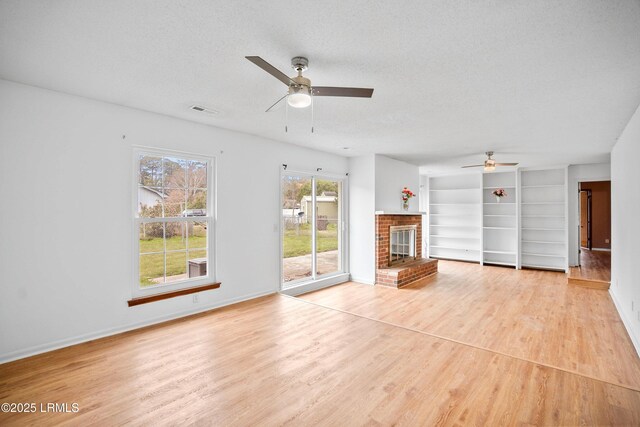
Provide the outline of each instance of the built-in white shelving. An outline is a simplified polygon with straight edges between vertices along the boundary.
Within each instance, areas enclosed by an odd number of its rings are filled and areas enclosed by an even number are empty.
[[[428,242],[429,256],[435,258],[451,259],[477,262],[481,262],[481,227],[480,218],[482,207],[482,200],[480,196],[481,183],[478,175],[474,174],[439,177],[430,177],[429,182],[429,203]]]
[[[495,172],[482,174],[483,186],[483,214],[482,218],[483,226],[483,263],[517,267],[517,194],[516,173],[512,171],[506,172]],[[499,188],[505,190],[506,196],[498,198],[492,193]]]
[[[568,270],[567,245],[568,240],[566,191],[567,185],[567,168],[551,169],[522,169],[513,171],[429,177],[429,205],[427,231],[429,257],[479,262],[487,264],[519,268],[524,267],[563,270]],[[507,195],[498,200],[492,192],[497,189],[504,189]]]
[[[521,265],[525,267],[550,269],[568,271],[567,228],[567,203],[566,199],[567,171],[565,167],[556,169],[520,170],[520,177],[521,212],[520,221],[520,251]]]

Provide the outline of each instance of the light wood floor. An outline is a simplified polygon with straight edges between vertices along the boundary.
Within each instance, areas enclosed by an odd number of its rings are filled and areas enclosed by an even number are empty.
[[[485,349],[409,329],[421,324],[415,316],[407,328],[317,305],[318,299],[346,306],[350,295],[360,295],[351,308],[386,313],[389,305],[405,317],[417,308],[406,298],[404,307],[400,302],[408,294],[426,301],[419,310],[432,318],[449,297],[458,299],[471,312],[454,311],[438,321],[450,324],[449,330],[470,330],[490,341],[488,336],[503,329],[547,330],[558,349],[574,341],[583,341],[585,326],[598,327],[598,334],[616,333],[602,345],[619,340],[621,348],[595,354],[591,346],[583,345],[584,355],[575,359],[578,365],[600,357],[597,363],[625,365],[620,383],[634,383],[636,376],[625,377],[638,362],[621,335],[607,300],[592,297],[602,292],[559,285],[555,273],[517,272],[516,276],[494,274],[505,290],[479,284],[479,271],[466,264],[442,263],[442,275],[426,286],[398,290],[354,284],[342,285],[306,296],[317,303],[279,295],[270,296],[187,318],[13,362],[0,366],[0,402],[78,402],[81,411],[76,414],[0,414],[0,425],[50,424],[95,425],[166,425],[187,424],[210,425],[503,425],[522,424],[545,425],[640,425],[640,392],[636,386],[622,386]],[[552,306],[548,307],[554,316],[534,319],[528,306],[520,307],[523,314],[508,321],[513,309],[504,294],[520,299],[526,293],[530,304],[553,298],[577,318],[567,324],[545,327],[561,319]],[[526,332],[515,337],[503,330],[502,337],[512,344],[532,348]],[[598,321],[583,319],[577,306],[591,306]],[[568,325],[579,328],[568,335]],[[451,282],[457,274],[460,286]],[[476,322],[486,316],[493,321]]]
[[[567,285],[565,273],[534,270],[521,270],[450,261],[440,261],[438,275],[399,290],[349,283],[301,296],[304,300],[337,309],[500,353],[554,367],[640,391],[640,361],[607,291],[602,291]]]
[[[568,283],[576,284],[583,286],[608,289],[611,278],[611,253],[607,251],[593,251],[582,248],[580,256],[580,267],[571,267],[568,278]]]

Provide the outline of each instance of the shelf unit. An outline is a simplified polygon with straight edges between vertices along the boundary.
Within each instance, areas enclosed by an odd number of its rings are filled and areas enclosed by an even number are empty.
[[[537,268],[568,271],[568,250],[567,245],[568,239],[567,216],[567,168],[555,169],[520,170],[520,262],[523,267]]]
[[[567,167],[543,169],[521,169],[514,171],[428,177],[428,217],[426,226],[427,252],[429,257],[477,262],[487,264],[519,268],[524,267],[568,271],[568,242]],[[492,193],[497,188],[503,188],[508,195],[498,201]]]
[[[433,177],[429,177],[429,207],[428,234],[428,249],[429,257],[436,258],[481,262],[481,228],[480,217],[482,209],[482,202],[480,194],[481,180],[477,174]]]
[[[505,172],[482,173],[482,179],[483,183],[482,187],[483,209],[482,222],[483,226],[482,241],[483,252],[482,257],[484,264],[518,267],[518,261],[517,251],[518,245],[518,206],[517,175],[515,171]],[[499,199],[493,194],[493,190],[503,188],[507,195]]]

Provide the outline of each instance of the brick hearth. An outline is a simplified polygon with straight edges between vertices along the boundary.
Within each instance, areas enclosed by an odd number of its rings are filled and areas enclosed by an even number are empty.
[[[394,287],[401,287],[436,273],[438,260],[433,259],[422,259],[422,215],[390,214],[380,214],[376,216],[376,284]],[[403,264],[389,265],[389,255],[390,227],[395,226],[407,226],[409,225],[416,225],[416,260],[409,261]]]

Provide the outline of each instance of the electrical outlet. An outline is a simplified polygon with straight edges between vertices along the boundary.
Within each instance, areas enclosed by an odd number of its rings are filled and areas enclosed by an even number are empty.
[[[198,294],[193,294],[193,303],[195,304],[199,302],[199,298]]]

